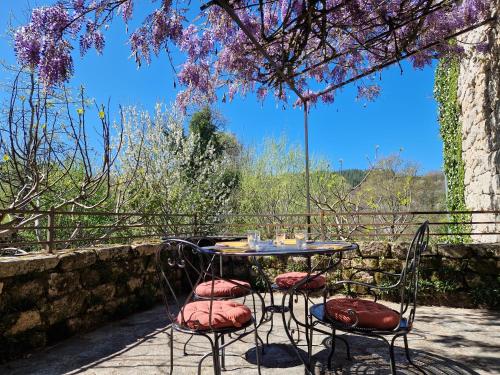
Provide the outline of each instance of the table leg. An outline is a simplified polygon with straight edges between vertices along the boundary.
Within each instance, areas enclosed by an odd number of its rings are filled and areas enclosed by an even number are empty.
[[[294,340],[289,328],[288,327],[285,314],[282,314],[282,318],[285,332],[297,356],[302,362],[304,366],[305,372],[306,375],[313,375],[310,369],[310,359],[304,357]],[[287,297],[289,298],[289,303],[288,308],[293,319],[297,324],[298,322],[298,327],[303,326],[307,328],[307,324],[300,324],[295,317],[293,307],[293,292],[291,293],[289,292],[295,288],[293,288],[284,293],[282,301],[283,306],[285,305]],[[306,330],[306,342],[309,338],[308,333]]]

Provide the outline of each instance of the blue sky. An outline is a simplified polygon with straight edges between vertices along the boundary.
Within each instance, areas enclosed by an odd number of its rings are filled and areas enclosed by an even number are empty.
[[[334,104],[329,105],[319,104],[311,110],[310,119],[309,145],[311,154],[329,159],[334,168],[342,158],[344,168],[364,168],[368,166],[367,157],[373,159],[377,145],[380,154],[387,155],[403,149],[403,157],[417,163],[423,173],[442,169],[442,143],[439,137],[439,126],[437,122],[436,105],[433,96],[434,67],[429,67],[421,71],[416,71],[405,65],[403,75],[397,67],[389,68],[382,73],[380,84],[382,91],[380,96],[373,102],[356,101],[356,87],[347,87],[338,93]],[[80,59],[79,52],[75,50],[75,75],[71,83],[74,87],[84,84],[88,94],[104,104],[110,97],[112,106],[136,104],[150,110],[157,101],[168,103],[174,102],[177,91],[173,86],[173,74],[165,54],[153,59],[151,65],[137,69],[126,43],[125,25],[117,18],[106,34],[106,46],[103,56],[98,56],[93,50]],[[242,144],[259,148],[265,137],[278,137],[284,133],[290,144],[303,144],[303,114],[301,110],[289,107],[285,110],[270,97],[264,104],[257,101],[252,94],[244,98],[239,97],[231,102],[216,104],[217,108],[227,120],[226,130],[234,133]],[[0,59],[12,63],[15,59],[6,31],[10,19],[15,27],[26,21],[29,4],[46,4],[46,1],[0,0]],[[141,9],[135,17],[138,22],[147,9]],[[2,71],[1,81],[6,79]]]

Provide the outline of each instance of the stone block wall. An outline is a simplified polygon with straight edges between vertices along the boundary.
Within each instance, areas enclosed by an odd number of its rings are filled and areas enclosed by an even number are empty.
[[[461,109],[460,121],[462,125],[462,149],[465,172],[465,202],[468,209],[475,210],[500,210],[500,58],[500,17],[496,21],[474,30],[459,38],[459,42],[465,50],[465,57],[461,60],[458,87],[458,98]],[[500,233],[500,215],[490,214],[477,214],[472,217],[472,221],[482,221],[491,223],[473,225],[473,231],[480,233]],[[482,236],[473,236],[473,240],[479,242],[500,242],[500,235],[486,235]],[[477,52],[475,45],[486,43],[491,47],[490,53],[482,54]],[[492,12],[500,10],[500,0],[492,0]]]
[[[471,244],[467,245],[453,244],[451,245],[432,245],[422,256],[421,262],[418,300],[420,304],[475,308],[480,307],[496,309],[500,309],[500,244]],[[404,264],[409,243],[398,243],[368,242],[359,244],[359,252],[346,252],[337,271],[327,276],[330,286],[335,280],[351,279],[379,285],[384,283],[389,284],[391,280],[378,271],[391,272],[400,272]],[[306,271],[306,265],[303,258],[291,257],[287,259],[274,257],[262,258],[267,271],[271,278],[282,272],[289,271]],[[382,298],[397,301],[398,295],[394,294],[386,294]],[[325,262],[321,257],[315,257],[312,262]],[[262,283],[257,276],[257,282]],[[357,291],[363,294],[363,289]]]
[[[500,244],[472,244],[468,245],[456,244],[437,244],[429,247],[427,252],[423,253],[421,260],[418,300],[420,304],[431,305],[443,305],[453,307],[466,307],[473,308],[482,307],[499,309],[500,305]],[[371,243],[361,243],[359,253],[343,265],[342,274],[343,278],[347,278],[357,267],[372,269],[378,269],[389,272],[400,272],[404,264],[409,243],[384,244],[373,242]],[[378,284],[390,281],[375,272],[374,276],[365,276],[369,282],[373,281]],[[398,296],[389,294],[383,298],[398,300]]]
[[[0,258],[0,362],[7,360],[27,351],[53,343],[73,334],[91,329],[107,321],[125,316],[133,312],[150,307],[157,302],[159,297],[154,266],[154,253],[158,245],[147,245],[130,246],[108,246],[82,250],[61,252],[54,255],[43,254]]]

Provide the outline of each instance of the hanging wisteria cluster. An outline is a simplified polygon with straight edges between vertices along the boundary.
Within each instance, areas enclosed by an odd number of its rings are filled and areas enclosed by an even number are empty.
[[[357,81],[359,95],[370,99],[378,94],[378,87],[372,84],[373,74],[387,66],[409,58],[415,68],[422,68],[439,55],[462,52],[460,48],[449,39],[478,25],[490,22],[495,16],[495,0],[212,0],[194,21],[188,21],[188,10],[203,5],[184,0],[157,0],[157,7],[129,37],[130,47],[137,63],[150,62],[152,54],[158,55],[162,51],[170,52],[173,46],[185,54],[185,60],[176,71],[178,81],[182,87],[177,99],[180,106],[184,108],[193,100],[215,101],[218,95],[231,99],[237,94],[255,91],[260,99],[272,94],[280,100],[287,101],[287,86],[297,93],[299,100],[332,102],[337,89],[350,82]],[[34,9],[29,23],[15,31],[15,49],[19,60],[22,64],[38,71],[40,79],[48,87],[68,81],[73,72],[72,48],[78,39],[81,55],[94,47],[101,54],[105,44],[103,29],[119,14],[126,23],[133,17],[135,7],[142,3],[137,0],[63,0],[51,6]],[[486,46],[482,45],[477,48],[483,52]]]

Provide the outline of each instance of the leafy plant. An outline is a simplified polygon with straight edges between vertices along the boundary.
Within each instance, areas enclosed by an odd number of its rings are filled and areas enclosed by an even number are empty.
[[[446,201],[448,210],[466,210],[465,200],[464,163],[462,159],[462,127],[459,120],[460,108],[457,97],[458,90],[459,63],[457,58],[447,58],[440,61],[436,71],[434,95],[438,104],[438,115],[440,126],[440,132],[443,143],[444,172],[446,176],[447,192]],[[457,243],[470,242],[470,236],[457,234],[470,231],[467,225],[458,224],[448,225],[447,231],[452,235],[446,237],[446,241]],[[469,215],[454,214],[450,216],[450,221],[457,223],[470,220]]]

